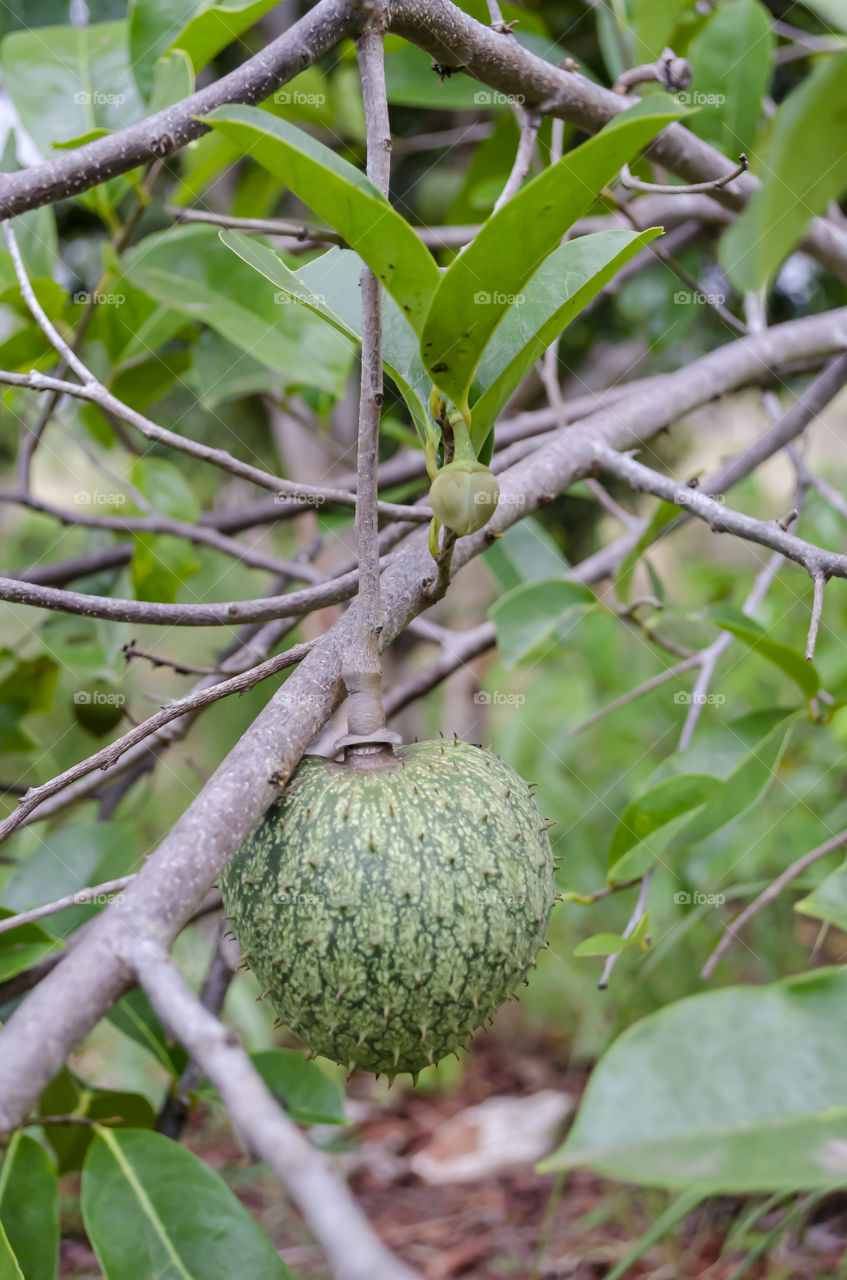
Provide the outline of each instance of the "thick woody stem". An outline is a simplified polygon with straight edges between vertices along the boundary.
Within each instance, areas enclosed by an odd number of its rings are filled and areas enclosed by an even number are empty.
[[[357,737],[370,738],[386,729],[382,698],[382,665],[379,651],[380,619],[380,582],[377,502],[378,492],[377,469],[380,419],[383,397],[382,340],[382,299],[380,283],[370,269],[363,266],[361,276],[363,333],[357,465],[357,498],[355,519],[359,568],[359,592],[354,640],[342,674],[348,693],[348,740]],[[375,29],[362,34],[357,45],[367,129],[367,175],[386,197],[389,186],[391,141],[385,81],[382,32]]]

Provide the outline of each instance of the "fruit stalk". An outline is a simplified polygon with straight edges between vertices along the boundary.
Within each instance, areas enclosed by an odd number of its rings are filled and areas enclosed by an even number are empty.
[[[383,398],[381,285],[372,272],[364,266],[361,273],[363,334],[357,458],[357,496],[355,520],[359,569],[356,630],[342,674],[348,693],[348,734],[343,744],[353,747],[357,738],[372,740],[385,734],[385,718],[382,697],[382,667],[379,649],[380,621],[380,595],[377,500],[377,470],[380,415]],[[391,141],[385,82],[382,32],[372,29],[361,36],[357,43],[367,127],[367,176],[386,197],[389,185]]]

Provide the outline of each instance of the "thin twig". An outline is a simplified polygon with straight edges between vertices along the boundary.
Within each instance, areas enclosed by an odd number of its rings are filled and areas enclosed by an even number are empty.
[[[269,677],[301,661],[312,649],[314,642],[307,642],[298,645],[241,673],[210,687],[201,688],[169,703],[159,711],[130,730],[112,743],[43,784],[29,789],[16,808],[0,825],[0,843],[21,825],[26,817],[45,800],[86,775],[113,765],[122,755],[168,723],[234,693],[242,693]]]
[[[135,875],[129,875],[112,880],[91,887],[82,889],[49,903],[0,920],[0,934],[20,926],[56,913],[70,907],[86,904],[100,898],[106,898],[118,893],[130,883]]]
[[[701,971],[701,978],[706,981],[711,977],[718,963],[746,924],[779,896],[783,889],[816,862],[847,844],[847,828],[792,863],[751,903],[746,907],[726,929],[721,939]]]
[[[623,931],[623,938],[629,938],[635,930],[645,914],[652,875],[652,870],[648,870],[643,877],[635,906],[628,922]],[[603,990],[607,988],[611,975],[620,953],[615,953],[607,956],[597,989]]]
[[[817,637],[822,614],[825,588],[827,580],[826,575],[822,573],[818,573],[813,576],[814,593],[812,609],[805,652],[805,659],[809,662],[813,661]]]
[[[538,131],[542,118],[536,114],[524,112],[522,120],[518,147],[511,172],[493,207],[495,213],[507,203],[520,189],[529,172],[532,163]]]
[[[121,647],[121,651],[128,663],[134,658],[139,658],[149,661],[154,668],[167,667],[173,670],[176,674],[187,675],[223,675],[221,669],[217,667],[199,666],[188,664],[176,659],[167,658],[138,648],[134,640],[126,643]]]
[[[726,186],[747,171],[749,165],[746,156],[742,153],[735,168],[729,173],[707,182],[684,185],[664,185],[645,182],[634,177],[625,163],[620,172],[620,183],[626,188],[652,194],[673,195],[688,195],[713,192]]]

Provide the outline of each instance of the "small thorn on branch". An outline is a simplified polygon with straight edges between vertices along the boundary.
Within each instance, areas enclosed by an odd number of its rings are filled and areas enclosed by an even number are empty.
[[[805,652],[805,658],[807,662],[813,661],[817,637],[822,614],[824,595],[827,578],[823,572],[815,572],[813,576],[814,593],[812,610]]]

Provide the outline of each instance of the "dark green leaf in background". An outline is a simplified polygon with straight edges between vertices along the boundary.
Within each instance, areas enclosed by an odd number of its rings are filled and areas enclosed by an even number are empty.
[[[59,1198],[56,1174],[47,1152],[34,1138],[17,1130],[11,1137],[0,1166],[0,1220],[25,1280],[56,1280],[59,1254]]]

